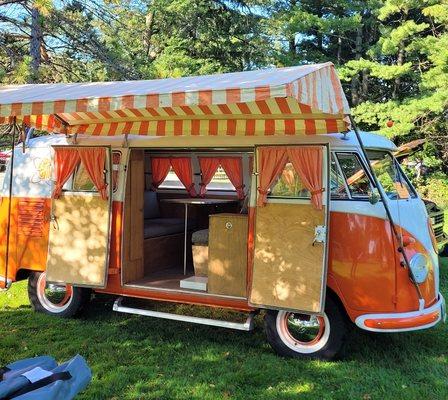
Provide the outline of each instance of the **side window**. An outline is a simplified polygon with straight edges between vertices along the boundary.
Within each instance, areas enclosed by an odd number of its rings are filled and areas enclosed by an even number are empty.
[[[227,175],[224,170],[221,166],[219,166],[215,174],[208,185],[207,184],[207,189],[210,190],[224,190],[235,191],[235,189],[233,185],[230,181]]]
[[[349,189],[351,196],[355,198],[358,197],[367,197],[369,194],[372,188],[369,177],[367,175],[362,165],[358,156],[354,153],[337,153],[337,158],[340,166],[343,173]]]
[[[379,182],[385,191],[388,198],[392,200],[401,199],[415,198],[416,194],[408,182],[407,179],[400,169],[395,160],[390,153],[383,151],[368,151],[368,155],[372,168],[373,168]]]
[[[72,190],[75,191],[96,191],[95,185],[94,184],[90,178],[82,163],[80,163],[76,169],[73,176],[72,186]]]
[[[331,156],[330,186],[331,194],[331,199],[348,199],[349,197],[346,189],[345,182],[344,178],[341,173],[338,165],[335,159],[334,153]]]
[[[172,167],[170,167],[170,169],[165,179],[159,186],[159,188],[164,189],[184,189],[185,187],[175,173]]]
[[[282,173],[276,183],[272,187],[268,197],[287,198],[291,198],[310,199],[311,197],[309,191],[305,188],[300,179],[298,175],[294,169],[291,163],[287,163]]]

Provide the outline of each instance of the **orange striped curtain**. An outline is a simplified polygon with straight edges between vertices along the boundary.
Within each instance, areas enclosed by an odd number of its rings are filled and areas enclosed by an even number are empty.
[[[169,172],[171,164],[169,158],[162,158],[152,157],[151,160],[152,184],[151,190],[156,190],[160,185],[166,178]]]
[[[191,162],[191,158],[183,157],[178,158],[172,158],[170,159],[173,170],[188,192],[190,196],[195,197],[196,195],[196,191],[194,186],[192,168]]]
[[[311,195],[311,202],[316,209],[321,210],[322,208],[322,197],[324,190],[323,185],[322,168],[323,152],[321,147],[312,146],[314,147],[292,147],[287,149],[287,156],[292,163],[306,189],[310,191]]]
[[[259,162],[258,166],[259,180],[258,194],[259,193],[257,205],[263,207],[266,203],[269,190],[272,185],[281,174],[288,160],[287,152],[285,147],[261,147],[259,150]]]
[[[220,159],[220,163],[222,167],[226,173],[229,179],[237,191],[237,195],[240,200],[245,198],[244,189],[243,178],[242,157],[227,157]]]
[[[71,148],[60,148],[58,146],[55,150],[55,185],[53,193],[53,198],[57,199],[61,196],[62,189],[64,185],[72,174],[80,161],[80,157],[77,149]]]
[[[206,187],[210,182],[219,166],[220,162],[218,158],[208,157],[198,157],[199,162],[201,171],[200,195],[200,196],[204,198],[206,191]]]
[[[90,178],[94,184],[103,200],[107,200],[108,196],[107,191],[107,183],[105,179],[105,172],[106,152],[105,148],[79,148],[78,151],[80,159],[86,170]]]

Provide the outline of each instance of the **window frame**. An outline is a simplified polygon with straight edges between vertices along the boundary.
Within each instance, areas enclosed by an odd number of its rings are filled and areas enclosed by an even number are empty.
[[[363,158],[357,151],[351,150],[334,150],[335,159],[339,169],[344,179],[345,185],[348,195],[348,199],[330,199],[333,201],[361,201],[365,202],[370,200],[368,195],[364,196],[353,196],[347,181],[347,178],[341,166],[339,161],[338,154],[350,155],[354,155],[357,159],[360,165],[363,169],[366,175],[369,180],[370,187],[372,191],[376,188],[376,186],[370,171],[367,167]]]
[[[396,159],[391,151],[384,149],[379,149],[373,148],[371,149],[366,149],[367,155],[368,157],[370,152],[383,153],[389,155],[392,161],[392,163],[398,171],[400,179],[404,180],[410,190],[408,198],[400,198],[398,195],[396,199],[391,199],[388,195],[381,183],[380,181],[381,189],[388,200],[393,201],[414,199],[418,198],[417,192],[407,176],[404,172],[399,163],[397,159]],[[375,174],[374,166],[372,168]],[[371,163],[370,160],[369,158],[369,163]]]
[[[330,156],[330,185],[331,183],[331,164],[332,160],[334,160],[336,167],[337,171],[342,178],[344,185],[345,192],[347,196],[346,198],[333,197],[333,195],[330,186],[330,197],[331,201],[345,201],[352,200],[351,194],[348,185],[347,181],[338,160],[336,153],[336,151],[331,151]]]

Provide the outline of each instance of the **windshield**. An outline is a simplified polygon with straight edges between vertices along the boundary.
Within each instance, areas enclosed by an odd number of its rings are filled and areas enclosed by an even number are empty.
[[[383,188],[388,198],[393,200],[402,199],[415,198],[416,194],[394,157],[389,153],[385,151],[375,151],[369,150],[367,153],[372,167],[379,182]]]

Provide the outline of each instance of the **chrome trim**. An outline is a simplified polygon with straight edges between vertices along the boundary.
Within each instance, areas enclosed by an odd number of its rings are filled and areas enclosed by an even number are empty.
[[[430,328],[446,318],[445,303],[444,297],[439,293],[438,301],[435,304],[428,308],[416,311],[400,313],[388,313],[366,314],[358,316],[355,320],[355,324],[361,329],[374,332],[385,332],[383,333],[414,331]],[[385,329],[371,328],[364,325],[366,319],[378,319],[411,318],[429,314],[435,311],[441,311],[437,320],[426,325],[416,326],[417,327],[403,328]]]
[[[122,306],[123,297],[118,297],[113,306],[113,311],[119,312],[139,315],[159,318],[178,321],[188,322],[192,323],[238,330],[245,331],[251,331],[254,327],[254,321],[255,313],[251,312],[244,323],[234,322],[204,318],[185,315],[181,315],[143,309]]]

